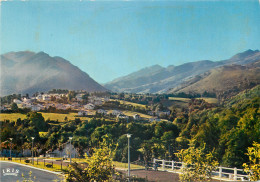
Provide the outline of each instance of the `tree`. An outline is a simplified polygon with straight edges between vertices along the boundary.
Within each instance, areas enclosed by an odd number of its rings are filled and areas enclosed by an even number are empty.
[[[205,148],[205,144],[202,148],[195,148],[192,141],[189,148],[184,150],[185,149],[180,150],[177,154],[178,158],[183,162],[182,173],[180,176],[180,180],[183,181],[206,181],[211,179],[212,171],[215,170],[216,166],[218,165],[218,163],[213,156],[213,152],[207,153],[204,152]]]
[[[11,108],[12,111],[17,112],[18,111],[18,107],[16,103],[12,103]]]
[[[45,131],[46,129],[46,124],[44,118],[41,113],[33,112],[31,112],[27,114],[27,119],[31,120],[30,121],[29,124],[34,127],[35,127],[37,131]]]
[[[245,154],[249,157],[249,159],[250,163],[248,164],[244,163],[243,165],[244,169],[250,176],[250,180],[252,181],[256,181],[260,180],[260,143],[254,142],[253,145],[253,147],[249,147],[248,149],[248,153]]]
[[[115,171],[115,169],[112,163],[112,160],[114,153],[115,150],[112,149],[112,144],[109,145],[107,141],[107,137],[104,137],[102,142],[100,143],[99,144],[99,148],[95,148],[91,157],[86,156],[86,165],[87,166],[83,167],[77,163],[74,163],[69,166],[68,174],[66,176],[66,181],[69,182],[85,182],[87,181],[92,182],[97,181],[101,182],[106,181],[110,181],[112,178],[112,176]]]

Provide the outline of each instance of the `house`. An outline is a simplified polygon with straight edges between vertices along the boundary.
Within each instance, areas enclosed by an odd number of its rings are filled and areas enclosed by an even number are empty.
[[[111,114],[115,116],[119,116],[117,115],[122,114],[122,112],[117,110],[113,110]]]
[[[71,152],[71,156],[72,158],[76,158],[78,155],[79,157],[79,155],[76,149],[73,145],[72,143],[71,147],[70,149],[70,144],[69,142],[67,143],[62,146],[62,150],[59,150],[57,149],[52,152],[51,151],[51,156],[58,157],[63,157],[65,156],[69,158],[70,154],[70,150]]]
[[[99,109],[98,108],[97,113],[105,115],[107,114],[107,111],[103,109]]]
[[[123,114],[119,114],[118,113],[117,118],[122,119],[128,119],[130,117]]]
[[[66,106],[62,104],[56,104],[56,107],[57,109],[66,110]]]
[[[136,115],[133,115],[134,120],[139,120],[141,118],[139,114],[134,114]]]
[[[82,99],[83,95],[84,94],[77,94],[75,98],[76,98],[77,101],[83,101],[83,97]]]
[[[170,111],[166,110],[167,111],[157,111],[156,114],[157,116],[164,115],[169,116],[170,115]]]
[[[107,102],[111,99],[108,97],[103,97],[102,100],[103,102]]]
[[[32,111],[40,111],[41,109],[42,108],[38,105],[33,105],[30,107]]]
[[[41,95],[39,95],[35,98],[38,100],[42,100],[43,98],[43,96]]]
[[[102,100],[96,100],[93,102],[94,104],[99,106],[103,104]]]
[[[84,105],[84,107],[85,109],[92,110],[95,108],[95,105],[91,103],[90,103],[86,105]]]
[[[14,99],[13,102],[17,104],[22,104],[22,101],[18,99]]]
[[[42,98],[44,101],[51,101],[51,96],[47,95],[43,95]]]
[[[34,100],[24,97],[23,100],[23,102],[28,103],[32,103],[33,101]]]
[[[78,116],[87,116],[88,114],[88,112],[83,110],[82,110],[78,112]]]

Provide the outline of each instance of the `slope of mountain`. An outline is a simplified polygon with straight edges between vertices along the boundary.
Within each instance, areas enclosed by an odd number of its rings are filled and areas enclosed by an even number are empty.
[[[256,97],[260,97],[260,85],[258,85],[256,86],[251,89],[243,90],[245,91],[241,92],[235,96],[228,100],[227,101],[225,104],[226,106],[231,107],[231,106],[240,102],[247,102],[245,101],[250,100]]]
[[[202,61],[188,63],[178,66],[169,66],[165,68],[161,67],[152,72],[154,66],[149,67],[139,71],[138,72],[142,71],[151,70],[145,74],[141,74],[137,76],[135,73],[126,76],[119,79],[114,80],[104,85],[107,88],[115,91],[124,92],[142,92],[149,93],[162,92],[168,90],[171,86],[177,85],[181,83],[183,79],[199,74],[208,70],[220,64],[210,61],[206,60]]]
[[[77,67],[73,65],[68,61],[60,57],[51,57],[47,54],[43,52],[36,53],[27,51],[20,52],[12,52],[2,55],[0,60],[1,64],[1,77],[0,81],[1,87],[1,96],[17,93],[25,94],[26,93],[32,94],[38,91],[42,92],[50,90],[55,88],[58,89],[81,90],[86,90],[90,92],[99,91],[106,91],[106,89],[93,80],[89,75],[82,71]]]
[[[198,76],[190,80],[178,87],[170,90],[169,93],[176,93],[180,92],[189,93],[198,93],[202,94],[203,92],[214,93],[220,98],[230,97],[246,89],[249,89],[259,84],[260,84],[260,61],[256,61],[258,62],[251,63],[244,66],[242,65],[227,65],[213,69],[206,73]]]
[[[186,63],[179,66],[169,66],[165,68],[157,65],[143,69],[134,73],[128,75],[114,80],[104,85],[107,88],[114,91],[123,92],[146,93],[162,93],[166,92],[171,88],[178,87],[184,82],[192,78],[199,79],[195,76],[206,72],[214,68],[219,67],[225,65],[236,64],[243,65],[254,62],[260,59],[260,51],[256,50],[255,51],[251,50],[246,51],[235,55],[229,59],[215,62],[207,60],[202,61],[192,62]]]

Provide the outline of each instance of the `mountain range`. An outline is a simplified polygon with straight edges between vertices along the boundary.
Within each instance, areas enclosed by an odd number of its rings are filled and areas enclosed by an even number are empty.
[[[85,90],[90,92],[101,91],[106,91],[106,89],[95,81],[86,73],[82,71],[77,67],[73,65],[68,61],[60,57],[52,57],[47,54],[43,52],[36,53],[28,51],[22,51],[20,52],[11,52],[1,55],[0,64],[1,62],[1,77],[0,81],[1,89],[1,96],[9,95],[15,93],[26,94],[24,93],[32,94],[36,92],[43,92],[55,89],[82,90]]]
[[[142,69],[138,71],[122,77],[116,79],[103,85],[110,90],[120,92],[145,93],[167,93],[182,92],[196,92],[197,90],[190,87],[184,90],[184,85],[188,85],[195,82],[200,80],[210,73],[208,73],[211,70],[217,69],[220,75],[221,73],[221,69],[226,72],[226,77],[229,77],[228,73],[232,74],[232,72],[239,68],[237,66],[235,70],[230,69],[227,72],[227,68],[219,68],[228,65],[242,65],[252,64],[260,60],[260,51],[256,50],[247,50],[246,52],[239,53],[228,59],[219,61],[202,60],[202,61],[191,62],[176,66],[171,65],[167,67],[163,67],[156,65]],[[258,77],[259,69],[253,70],[258,74],[254,75],[248,75],[248,76],[247,79],[252,79],[248,77],[253,77],[252,80],[258,80],[252,84],[257,84],[260,78]],[[211,78],[213,80],[219,76],[217,74],[213,75],[212,73]],[[205,83],[200,82],[201,85],[206,84]],[[246,72],[252,70],[244,70]],[[206,73],[203,77],[202,74]],[[197,83],[198,87],[200,85]],[[241,67],[242,70],[244,69]],[[215,73],[214,71],[211,72]]]
[[[236,93],[245,89],[250,88],[260,83],[260,51],[247,50],[246,52],[239,53],[228,59],[219,61],[202,60],[194,62],[190,62],[177,66],[171,65],[167,67],[163,67],[159,65],[144,68],[138,71],[116,79],[101,86],[86,73],[66,60],[60,57],[52,57],[43,52],[36,53],[30,51],[12,52],[1,55],[0,59],[1,67],[1,75],[0,82],[1,88],[0,92],[1,96],[9,95],[15,93],[19,93],[23,94],[27,93],[31,94],[37,92],[44,92],[54,89],[85,90],[89,92],[109,91],[120,92],[145,93],[177,93],[181,92],[188,93],[201,93],[205,92],[214,93],[217,95],[224,95],[228,93]]]

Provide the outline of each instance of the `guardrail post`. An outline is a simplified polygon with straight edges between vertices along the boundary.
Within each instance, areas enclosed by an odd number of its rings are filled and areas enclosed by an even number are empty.
[[[165,160],[163,158],[162,163],[162,167],[164,171],[165,168]]]
[[[172,161],[172,170],[174,170],[174,161]]]
[[[157,162],[156,161],[155,157],[153,160],[153,163]]]
[[[237,168],[235,166],[234,171],[234,179],[236,182],[237,178]]]
[[[43,159],[44,163],[44,168],[45,166],[45,159]]]
[[[222,175],[222,167],[219,167],[219,176],[221,179]]]

